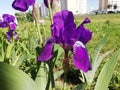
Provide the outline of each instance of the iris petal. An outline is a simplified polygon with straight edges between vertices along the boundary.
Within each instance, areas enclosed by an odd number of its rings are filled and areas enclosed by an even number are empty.
[[[12,5],[13,8],[20,11],[25,12],[28,8],[29,6],[34,4],[35,2],[35,0],[15,0]]]
[[[92,69],[92,68],[90,64],[89,57],[86,49],[85,48],[85,47],[82,42],[78,41],[77,40],[73,47],[73,54],[74,64],[76,68],[81,70],[85,72],[89,72],[87,71]]]
[[[85,45],[92,37],[92,32],[84,27],[84,24],[86,24],[90,22],[90,21],[87,17],[83,22],[77,29],[77,34],[78,40],[84,43]]]
[[[51,25],[52,37],[53,37],[55,41],[54,42],[58,44],[69,45],[73,45],[74,43],[74,39],[76,36],[75,37],[76,30],[76,26],[74,22],[74,17],[72,13],[73,12],[71,12],[67,10],[62,10],[64,11],[58,12],[56,13],[53,18],[53,24]]]
[[[24,1],[28,4],[26,5],[30,5],[29,6],[34,4],[35,2],[35,0],[26,0]]]
[[[47,61],[52,57],[53,49],[53,43],[51,38],[49,38],[42,52],[38,58],[38,61]]]
[[[8,24],[5,22],[0,22],[0,28],[4,28],[8,27]]]
[[[3,22],[8,22],[6,23],[15,22],[15,17],[12,15],[7,14],[3,14],[2,19],[3,17]]]
[[[16,24],[11,22],[9,25],[10,30],[15,30],[16,28]]]

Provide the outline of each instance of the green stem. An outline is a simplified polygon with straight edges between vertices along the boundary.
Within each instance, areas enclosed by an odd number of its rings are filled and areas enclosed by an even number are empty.
[[[55,88],[55,84],[54,79],[53,69],[50,69],[51,82],[52,86],[52,90]]]
[[[55,90],[55,83],[53,70],[54,66],[52,61],[48,61],[49,70],[48,77],[48,81],[46,90],[49,90],[50,84],[51,82],[52,90]]]
[[[48,8],[50,17],[51,25],[52,23],[52,19],[53,15],[50,3],[50,0],[47,0],[48,4]]]
[[[67,72],[64,72],[64,81],[63,86],[63,90],[66,90],[66,86],[67,78]]]
[[[42,37],[42,33],[41,35],[39,24],[37,23],[38,35],[41,43],[40,44],[44,43],[43,42]]]
[[[50,86],[50,80],[51,76],[50,78],[50,71],[48,74],[48,80],[46,88],[46,90],[49,90]]]
[[[66,86],[67,78],[67,74],[69,70],[69,61],[68,54],[68,50],[64,50],[65,54],[64,55],[63,65],[64,73],[64,77],[63,90],[66,90]]]
[[[46,31],[44,25],[42,25],[44,32],[44,40],[46,40]]]

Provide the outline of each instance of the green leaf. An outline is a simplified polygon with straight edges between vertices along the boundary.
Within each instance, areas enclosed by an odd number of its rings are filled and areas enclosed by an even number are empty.
[[[4,61],[5,51],[4,53],[4,48],[3,45],[4,47],[3,39],[4,38],[2,38],[1,51],[1,53],[0,62]]]
[[[29,53],[29,51],[24,43],[19,42],[20,46],[24,49],[23,50],[27,52],[28,55]]]
[[[97,61],[95,60],[97,60],[101,50],[107,39],[108,35],[106,35],[100,42],[97,47],[95,52],[93,56],[92,64],[95,64],[93,63]]]
[[[0,65],[0,90],[38,90],[37,87],[36,83],[26,74],[20,70],[8,64],[4,63],[1,62]]]
[[[92,70],[87,73],[84,73],[86,79],[88,84],[91,84],[94,78],[95,74],[95,73],[97,70],[99,66],[103,59],[111,53],[112,53],[112,50],[105,53],[100,56],[100,52],[107,39],[108,35],[106,35],[100,42],[97,47],[95,51],[94,56],[92,58]]]
[[[95,88],[95,90],[107,90],[108,88],[109,83],[112,77],[115,67],[117,63],[119,54],[119,50],[117,51],[116,51],[114,55],[110,58],[110,60],[106,62],[101,71],[98,77],[97,82]]]
[[[58,50],[57,59],[56,57],[57,61],[64,52],[64,49],[61,47],[59,46],[61,45],[55,44],[54,47],[54,51]]]
[[[86,84],[87,83],[82,83],[78,85],[71,90],[85,90]]]
[[[37,57],[35,56],[30,54],[28,55],[24,55],[20,57],[17,61],[15,66],[19,68],[19,67],[22,63],[24,60],[31,59],[35,59]]]
[[[39,89],[40,90],[45,90],[47,83],[48,78],[47,80],[48,71],[46,67],[47,63],[46,65],[44,62],[41,62],[41,64],[39,70],[37,74],[37,76],[35,80],[36,83]]]
[[[100,65],[103,59],[113,52],[113,50],[109,51],[105,53],[98,57],[98,59],[94,61],[94,65],[92,66],[92,70],[87,73],[84,74],[86,78],[87,82],[87,83],[91,84],[94,78],[95,74],[95,73]]]
[[[6,58],[9,58],[11,54],[12,49],[14,45],[14,43],[10,43],[7,48],[7,51]]]
[[[62,70],[58,71],[57,70],[54,74],[54,78],[55,80],[63,74],[65,72]]]

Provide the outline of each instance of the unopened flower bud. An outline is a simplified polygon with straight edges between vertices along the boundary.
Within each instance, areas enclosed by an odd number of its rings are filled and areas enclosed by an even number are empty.
[[[38,22],[40,19],[40,15],[39,6],[37,2],[36,1],[33,5],[33,7],[32,14],[35,21]]]
[[[55,13],[60,11],[61,9],[61,4],[60,0],[53,0],[52,5],[53,14],[55,14]]]

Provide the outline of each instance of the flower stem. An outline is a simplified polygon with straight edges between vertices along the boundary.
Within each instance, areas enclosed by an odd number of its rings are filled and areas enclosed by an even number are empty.
[[[52,19],[53,15],[52,10],[50,4],[50,0],[47,0],[48,4],[48,8],[50,17],[51,25],[52,23]]]
[[[41,35],[39,24],[37,23],[38,34],[40,42],[41,45],[43,42],[42,37],[42,33]]]
[[[46,31],[44,25],[42,25],[44,33],[44,40],[46,40]]]
[[[68,50],[63,50],[65,51],[63,63],[64,76],[64,77],[63,90],[66,90],[66,86],[67,78],[67,74],[69,70],[69,61],[68,54]]]

